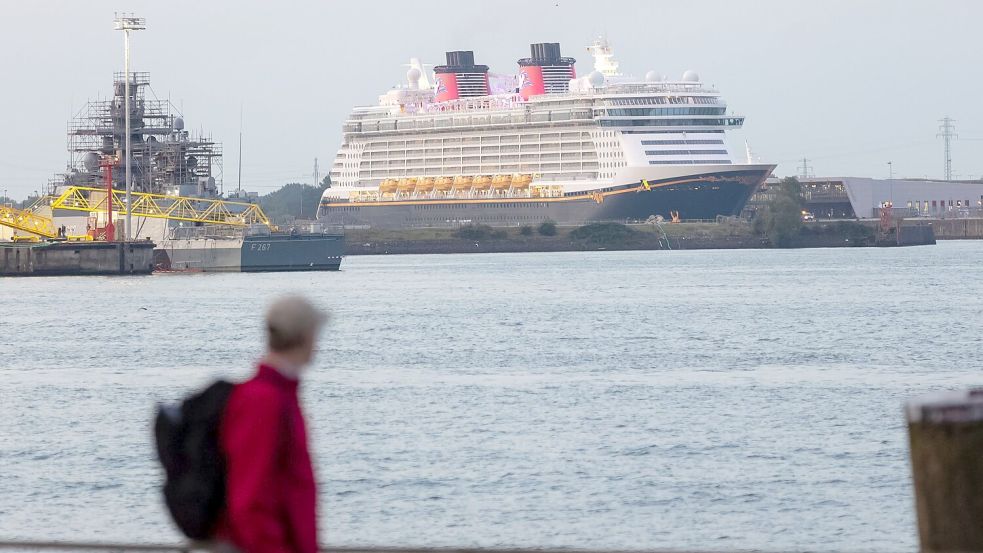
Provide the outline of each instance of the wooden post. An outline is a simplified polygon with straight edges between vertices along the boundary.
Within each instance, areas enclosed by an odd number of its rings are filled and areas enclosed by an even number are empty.
[[[969,390],[928,395],[910,401],[906,407],[909,426],[910,447],[921,550],[926,553],[945,552],[983,552],[983,389]]]

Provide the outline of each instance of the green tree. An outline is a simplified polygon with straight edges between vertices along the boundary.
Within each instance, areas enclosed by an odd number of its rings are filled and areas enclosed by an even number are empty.
[[[625,225],[617,223],[594,223],[579,227],[570,232],[569,237],[573,240],[580,240],[592,245],[609,246],[621,246],[632,242],[636,237],[636,232],[629,227]]]
[[[471,240],[496,239],[503,239],[507,237],[507,233],[503,230],[493,228],[487,225],[468,224],[460,227],[453,233],[456,238]]]
[[[545,236],[554,236],[557,234],[557,230],[556,223],[552,221],[546,221],[539,225],[538,230],[539,234]]]
[[[275,191],[259,197],[259,204],[267,215],[277,224],[288,224],[297,219],[314,219],[325,187],[315,187],[307,184],[295,183],[289,183]]]
[[[793,239],[798,236],[802,226],[801,215],[801,205],[790,197],[786,196],[779,196],[770,202],[769,206],[770,218],[768,229],[768,238],[775,247],[789,247]]]
[[[793,241],[800,233],[802,226],[802,220],[801,215],[803,203],[801,197],[801,185],[795,177],[788,177],[783,179],[777,184],[771,187],[772,197],[766,205],[756,216],[752,225],[752,230],[759,235],[766,235],[774,247],[789,247]]]

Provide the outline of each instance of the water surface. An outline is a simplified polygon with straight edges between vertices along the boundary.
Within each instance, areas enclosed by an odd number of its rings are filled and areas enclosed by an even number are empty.
[[[777,251],[588,252],[347,258],[341,273],[160,275],[126,278],[0,278],[0,467],[0,537],[166,541],[178,539],[159,502],[160,473],[154,460],[148,425],[155,402],[177,397],[217,376],[244,377],[260,349],[259,312],[273,296],[286,292],[308,293],[333,311],[333,321],[303,392],[319,474],[323,541],[331,544],[526,546],[735,549],[916,550],[916,540],[902,401],[921,392],[980,384],[983,242],[947,242],[935,247]]]

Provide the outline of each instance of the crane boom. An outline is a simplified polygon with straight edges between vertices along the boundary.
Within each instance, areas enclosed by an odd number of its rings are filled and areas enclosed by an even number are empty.
[[[217,225],[244,226],[260,224],[275,228],[258,204],[216,199],[133,192],[132,216],[156,218]],[[48,238],[57,238],[57,233],[53,220],[35,212],[44,205],[37,202],[28,209],[19,209],[8,206],[0,206],[0,225]],[[108,192],[101,188],[71,186],[65,189],[61,194],[52,197],[49,204],[52,210],[59,209],[93,213],[106,211]],[[125,191],[112,189],[112,211],[126,215]]]

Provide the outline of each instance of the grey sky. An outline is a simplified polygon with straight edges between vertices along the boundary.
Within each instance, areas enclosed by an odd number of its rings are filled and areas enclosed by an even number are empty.
[[[591,60],[584,48],[595,34],[606,33],[625,72],[642,75],[651,68],[676,77],[691,68],[722,91],[732,110],[747,117],[745,128],[730,137],[735,157],[742,158],[745,137],[760,160],[779,163],[779,174],[795,174],[798,157],[808,156],[817,175],[886,176],[888,160],[900,176],[941,176],[944,157],[936,120],[947,114],[955,119],[961,139],[954,144],[953,172],[961,179],[983,175],[983,139],[983,121],[981,54],[978,26],[983,19],[983,2],[817,1],[573,1],[258,2],[228,1],[108,2],[103,0],[28,2],[3,0],[0,10],[0,99],[5,127],[0,136],[0,186],[18,198],[40,188],[66,164],[65,135],[67,119],[89,98],[110,95],[112,71],[122,69],[122,36],[112,28],[113,11],[126,9],[146,18],[149,29],[133,36],[133,70],[149,71],[156,94],[171,99],[183,111],[190,130],[205,129],[225,145],[225,187],[234,186],[240,104],[244,107],[243,187],[265,193],[289,181],[310,181],[314,156],[326,173],[340,141],[340,126],[353,105],[375,102],[377,95],[403,80],[408,57],[440,64],[445,50],[470,49],[496,72],[513,72],[517,58],[527,56],[529,42],[560,41],[564,54],[576,57],[581,75],[589,71]]]

